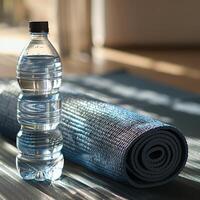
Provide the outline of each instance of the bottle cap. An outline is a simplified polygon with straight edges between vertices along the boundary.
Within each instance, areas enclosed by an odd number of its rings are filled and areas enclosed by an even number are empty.
[[[29,31],[35,33],[39,33],[44,32],[48,33],[49,31],[48,25],[48,21],[30,21],[29,24]]]

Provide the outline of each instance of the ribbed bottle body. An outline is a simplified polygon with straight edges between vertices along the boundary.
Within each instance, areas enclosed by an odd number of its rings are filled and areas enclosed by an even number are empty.
[[[17,67],[16,76],[18,82],[21,89],[21,93],[18,98],[17,111],[17,119],[21,126],[21,128],[17,136],[17,142],[18,154],[16,160],[16,166],[21,177],[26,180],[30,180],[45,181],[45,180],[52,181],[57,179],[61,176],[64,163],[64,160],[61,151],[63,144],[63,140],[61,132],[58,129],[58,125],[60,121],[61,111],[61,100],[59,92],[59,89],[61,85],[62,77],[62,69],[60,59],[57,53],[48,40],[46,35],[39,34],[37,39],[37,35],[33,38],[27,48],[23,52],[19,59]],[[41,52],[41,47],[44,50]]]

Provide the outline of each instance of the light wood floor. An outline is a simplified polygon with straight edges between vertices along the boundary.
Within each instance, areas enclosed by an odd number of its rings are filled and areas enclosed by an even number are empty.
[[[200,93],[200,50],[193,50],[166,51],[137,51],[127,52],[118,50],[103,48],[98,49],[93,49],[93,59],[87,56],[82,58],[62,58],[64,73],[67,74],[71,73],[86,74],[103,74],[121,69],[123,69],[130,73],[133,73],[140,76],[170,85],[186,90],[191,91],[196,93]],[[0,77],[15,77],[15,73],[17,60],[17,55],[0,54]]]
[[[125,51],[106,48],[99,48],[93,50],[94,57],[108,61],[109,61],[113,64],[110,65],[112,69],[121,67],[131,73],[138,74],[136,75],[141,76],[177,87],[179,88],[197,93],[200,93],[200,49],[196,49],[164,50],[131,50]],[[107,66],[109,69],[109,64]],[[106,72],[106,65],[105,70]]]

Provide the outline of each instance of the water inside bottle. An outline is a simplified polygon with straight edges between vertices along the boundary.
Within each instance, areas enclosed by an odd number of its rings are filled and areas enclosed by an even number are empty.
[[[20,86],[23,92],[39,94],[46,94],[53,93],[58,91],[60,86],[61,86],[62,72],[60,58],[56,56],[44,55],[31,55],[27,56],[24,56],[20,58],[19,63],[17,67],[17,79]]]
[[[19,151],[16,161],[17,167],[21,177],[26,180],[35,180],[40,181],[51,180],[49,181],[55,180],[61,176],[64,160],[61,151],[63,145],[62,140],[62,136],[57,127],[60,121],[61,107],[61,100],[59,92],[59,88],[61,85],[61,78],[62,74],[61,63],[59,57],[44,55],[32,55],[28,56],[22,56],[18,62],[17,71],[17,79],[22,91],[18,98],[18,104],[17,115],[18,121],[21,125],[21,129],[17,136],[17,147]]]

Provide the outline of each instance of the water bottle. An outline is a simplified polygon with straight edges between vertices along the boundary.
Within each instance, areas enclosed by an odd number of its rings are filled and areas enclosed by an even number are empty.
[[[30,41],[23,51],[18,61],[16,75],[18,83],[21,89],[21,93],[18,98],[17,111],[17,119],[21,126],[21,128],[17,135],[16,141],[18,150],[18,154],[16,158],[16,163],[17,169],[21,177],[26,180],[49,181],[53,181],[57,179],[61,176],[64,163],[64,160],[61,151],[63,144],[63,140],[61,132],[57,128],[60,121],[61,109],[61,100],[59,92],[59,89],[61,85],[62,75],[62,69],[60,59],[58,54],[48,39],[48,22],[41,21],[39,22],[29,22],[29,28],[31,35],[31,39]]]

